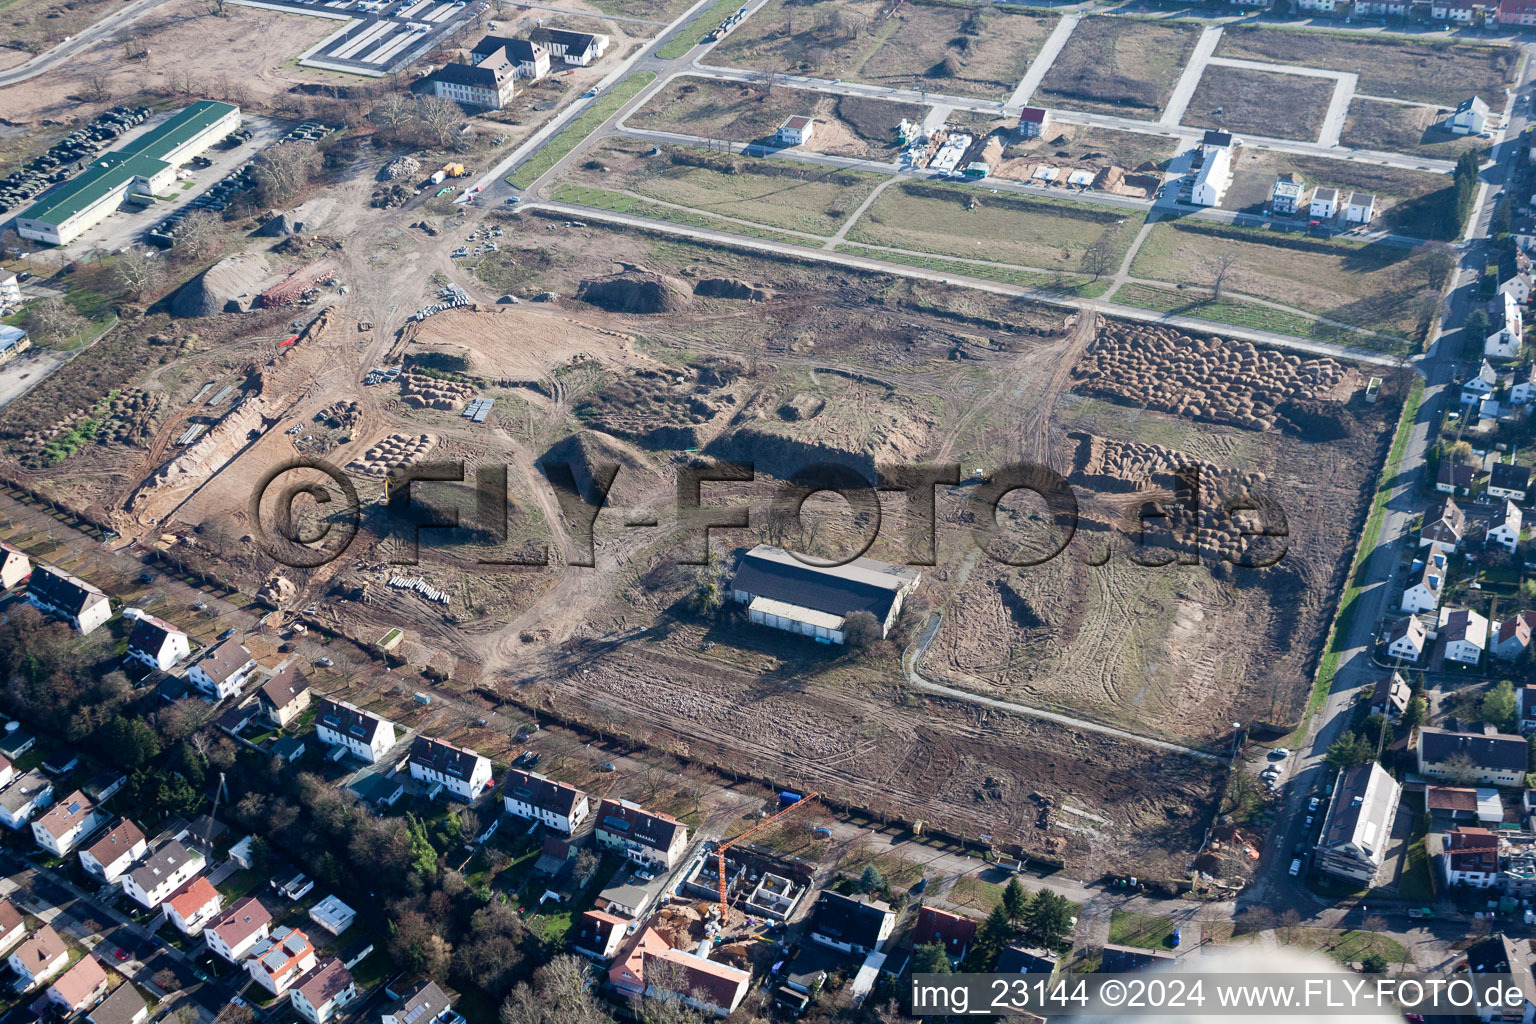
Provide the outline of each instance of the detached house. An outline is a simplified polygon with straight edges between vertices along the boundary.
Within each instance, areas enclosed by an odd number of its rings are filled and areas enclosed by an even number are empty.
[[[601,962],[606,962],[613,958],[626,936],[627,919],[599,910],[585,911],[577,920],[571,943],[573,949]]]
[[[894,930],[895,916],[887,904],[862,897],[856,898],[829,891],[823,891],[813,912],[808,929],[810,938],[821,945],[862,956],[876,951]]]
[[[1375,217],[1375,196],[1371,194],[1358,192],[1352,192],[1349,196],[1345,208],[1345,219],[1347,223],[1367,224]]]
[[[452,1012],[452,1004],[447,994],[434,982],[426,981],[418,984],[413,989],[402,994],[398,1001],[386,1007],[381,1015],[381,1024],[462,1024],[463,1018]]]
[[[332,957],[301,978],[291,991],[290,1002],[300,1015],[313,1024],[323,1024],[335,1017],[358,996],[358,989],[351,974],[340,959]]]
[[[1443,608],[1440,612],[1438,634],[1444,644],[1445,659],[1468,665],[1478,665],[1487,646],[1488,630],[1488,620],[1475,610]]]
[[[208,923],[216,917],[222,908],[222,896],[206,877],[198,876],[182,886],[164,902],[165,917],[172,922],[181,933],[188,936],[194,936],[200,933]]]
[[[0,899],[0,956],[6,955],[27,936],[24,916],[9,899]]]
[[[1401,795],[1401,787],[1376,761],[1348,769],[1339,778],[1316,850],[1316,864],[1320,870],[1368,886],[1377,884]]]
[[[1023,107],[1020,112],[1017,127],[1020,138],[1025,139],[1038,138],[1049,126],[1050,118],[1049,111],[1044,108],[1034,107]]]
[[[88,634],[107,621],[111,614],[110,602],[106,594],[87,582],[51,566],[38,565],[32,573],[28,583],[28,600],[43,613],[61,618],[82,634]]]
[[[0,792],[0,823],[13,830],[18,830],[35,814],[52,805],[55,793],[51,780],[39,770],[35,769],[21,776]]]
[[[1309,213],[1312,218],[1323,220],[1330,219],[1336,216],[1338,212],[1339,194],[1337,189],[1320,187],[1314,190],[1309,207]]]
[[[33,836],[39,847],[58,857],[67,857],[83,837],[93,832],[108,820],[109,815],[98,807],[83,792],[76,790],[32,823]]]
[[[976,920],[930,906],[924,905],[919,911],[913,934],[914,947],[935,944],[942,946],[947,956],[953,961],[961,960],[974,941],[977,930]]]
[[[1481,889],[1490,888],[1497,884],[1499,873],[1499,844],[1497,836],[1486,828],[1475,826],[1463,826],[1450,829],[1445,835],[1445,843],[1442,860],[1446,884],[1451,887],[1460,886]]]
[[[107,883],[115,883],[147,850],[146,838],[141,830],[131,821],[124,819],[81,851],[79,856],[83,869]]]
[[[238,694],[257,667],[257,662],[235,636],[231,637],[211,647],[189,670],[187,676],[191,685],[220,700]]]
[[[1490,653],[1501,660],[1510,661],[1516,660],[1528,649],[1531,638],[1531,628],[1523,614],[1513,614],[1500,621],[1497,626],[1490,647]]]
[[[273,995],[280,996],[287,992],[300,977],[315,967],[317,960],[315,948],[304,932],[285,926],[280,926],[253,945],[246,967],[253,980]]]
[[[1390,656],[1410,661],[1417,661],[1422,657],[1427,640],[1427,631],[1420,619],[1413,615],[1407,615],[1395,621],[1387,636],[1387,649]]]
[[[1477,372],[1461,384],[1461,403],[1465,405],[1475,405],[1480,403],[1483,399],[1493,395],[1497,388],[1498,378],[1497,372],[1486,359],[1482,359]]]
[[[1433,611],[1438,607],[1445,578],[1444,570],[1428,563],[1418,567],[1403,595],[1400,604],[1400,611],[1411,614]]]
[[[1399,672],[1395,671],[1379,680],[1374,690],[1369,707],[1370,712],[1395,720],[1404,714],[1412,698],[1412,688]]]
[[[231,963],[240,963],[257,943],[269,936],[272,916],[257,897],[247,896],[232,905],[204,927],[203,936],[209,949]]]
[[[539,821],[558,831],[569,835],[589,814],[589,802],[586,794],[568,783],[552,781],[542,775],[513,768],[508,774],[504,786],[504,803],[507,813],[514,817]]]
[[[344,701],[322,698],[317,706],[316,729],[318,739],[326,745],[344,747],[355,756],[368,763],[375,763],[396,743],[395,728],[393,723]]]
[[[603,799],[599,805],[594,839],[599,847],[621,853],[630,860],[646,868],[659,868],[669,870],[677,865],[685,850],[687,841],[687,828],[670,815],[648,812],[632,802]]]
[[[1495,462],[1491,469],[1487,489],[1488,496],[1518,502],[1525,502],[1529,490],[1531,470],[1529,466],[1525,466],[1502,462]]]
[[[1478,135],[1485,131],[1490,109],[1487,103],[1478,96],[1472,96],[1460,102],[1453,112],[1443,124],[1452,133],[1460,135]]]
[[[1420,532],[1420,546],[1435,544],[1443,545],[1448,551],[1455,551],[1466,533],[1466,519],[1464,513],[1452,498],[1433,506],[1426,510]]]
[[[1304,181],[1297,175],[1288,172],[1278,176],[1272,188],[1270,200],[1271,209],[1275,214],[1291,215],[1296,213],[1304,206]]]
[[[129,639],[127,657],[155,670],[166,671],[190,654],[190,641],[188,635],[167,621],[134,609],[136,621]]]
[[[1517,247],[1513,247],[1500,258],[1498,274],[1499,281],[1498,292],[1509,295],[1522,304],[1530,301],[1533,292],[1532,261],[1529,255]]]
[[[1498,295],[1490,304],[1490,330],[1484,345],[1484,355],[1492,359],[1508,360],[1517,358],[1521,353],[1523,342],[1523,315],[1519,305],[1511,295],[1506,293]]]
[[[174,839],[153,852],[141,865],[124,875],[121,880],[124,891],[145,909],[157,909],[170,895],[203,870],[207,862],[200,852],[190,849]]]
[[[33,570],[29,557],[23,552],[9,545],[0,543],[0,590],[9,590],[27,580]]]
[[[492,767],[490,761],[478,752],[458,747],[441,740],[419,735],[413,742],[409,758],[409,765],[412,778],[430,785],[441,785],[449,792],[466,801],[473,801],[492,784]]]
[[[1518,736],[1498,733],[1487,726],[1483,733],[1465,733],[1430,727],[1420,727],[1415,748],[1421,775],[1443,778],[1460,785],[1478,784],[1503,787],[1523,786],[1528,765],[1528,755],[1525,738]]]
[[[62,939],[50,925],[44,924],[11,953],[7,961],[19,979],[18,989],[23,991],[32,989],[49,981],[63,970],[69,960],[69,949]]]
[[[142,1024],[148,1018],[148,1006],[132,982],[125,982],[112,991],[109,996],[86,1016],[86,1020],[91,1024]]]
[[[284,665],[258,689],[257,700],[262,712],[271,724],[279,728],[285,727],[309,707],[311,700],[311,690],[306,677],[293,660]]]
[[[1485,543],[1501,547],[1512,554],[1516,552],[1520,540],[1523,517],[1520,508],[1507,498],[1503,506],[1490,521],[1485,533]]]
[[[784,146],[794,146],[801,145],[810,140],[814,129],[814,121],[812,117],[805,115],[792,115],[784,120],[776,131],[774,140],[777,145]]]
[[[47,989],[46,996],[50,1003],[61,1008],[68,1014],[78,1013],[94,1005],[106,995],[109,985],[108,975],[94,957],[87,955],[62,975]]]

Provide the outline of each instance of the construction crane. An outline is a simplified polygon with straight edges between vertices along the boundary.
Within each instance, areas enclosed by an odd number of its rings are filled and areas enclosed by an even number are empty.
[[[728,841],[721,843],[717,848],[717,875],[721,925],[722,929],[730,920],[730,911],[727,901],[727,887],[725,861],[725,853],[730,849],[750,836],[771,824],[802,809],[819,797],[819,793],[810,793]]]

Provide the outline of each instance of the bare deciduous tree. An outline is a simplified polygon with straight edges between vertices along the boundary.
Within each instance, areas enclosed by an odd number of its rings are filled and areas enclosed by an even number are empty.
[[[256,162],[252,171],[259,201],[266,205],[281,204],[310,181],[311,176],[320,168],[320,157],[314,145],[302,142],[288,142],[274,146],[263,152]]]
[[[1214,300],[1220,301],[1228,273],[1233,267],[1239,263],[1239,256],[1235,253],[1229,251],[1219,254],[1214,260],[1209,261],[1213,267],[1213,278],[1212,287]]]
[[[453,128],[463,119],[463,113],[454,102],[444,97],[425,95],[418,97],[415,114],[424,131],[438,148],[447,146],[452,139]]]
[[[112,268],[114,282],[124,291],[136,297],[141,297],[154,288],[164,275],[161,261],[139,247],[132,247],[120,254]]]
[[[89,75],[86,93],[86,98],[92,102],[103,103],[109,101],[112,94],[105,75],[99,72]]]
[[[181,221],[176,237],[176,252],[188,260],[196,261],[202,259],[216,250],[222,239],[224,231],[222,221],[215,213],[205,210],[196,210],[188,213]]]
[[[48,343],[57,343],[73,339],[85,330],[88,321],[63,299],[56,296],[50,296],[34,303],[28,310],[26,317],[27,328],[36,340]]]

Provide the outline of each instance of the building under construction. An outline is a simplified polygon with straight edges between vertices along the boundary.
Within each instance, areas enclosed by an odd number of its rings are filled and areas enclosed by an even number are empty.
[[[790,917],[811,887],[814,866],[797,858],[787,857],[772,849],[749,844],[741,844],[730,848],[724,853],[727,901],[735,910],[750,916],[785,922]],[[719,890],[718,857],[710,855],[701,859],[693,872],[685,879],[682,890],[685,895],[702,899],[717,900]]]

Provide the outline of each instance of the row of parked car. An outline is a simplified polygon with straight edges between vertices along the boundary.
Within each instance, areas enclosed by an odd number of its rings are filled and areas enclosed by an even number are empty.
[[[0,213],[22,205],[55,184],[65,181],[81,170],[84,164],[124,132],[146,120],[151,112],[147,107],[130,107],[119,105],[97,116],[90,124],[71,133],[56,143],[47,151],[0,181]]]

